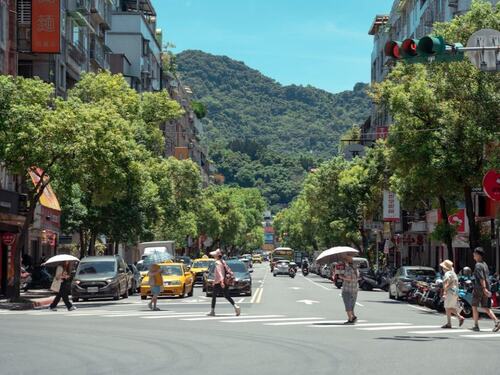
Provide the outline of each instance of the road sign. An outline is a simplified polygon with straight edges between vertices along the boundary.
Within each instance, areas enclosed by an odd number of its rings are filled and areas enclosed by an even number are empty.
[[[11,233],[3,233],[2,237],[2,241],[4,245],[9,246],[13,245],[15,241],[15,234]]]
[[[467,48],[475,48],[482,47],[486,48],[497,47],[497,49],[482,49],[471,51],[466,51],[466,54],[470,61],[479,69],[486,71],[498,71],[500,66],[500,53],[498,49],[500,46],[500,31],[492,29],[483,29],[472,34],[467,43]]]
[[[500,201],[500,172],[495,170],[491,170],[484,176],[483,183],[483,188],[486,195],[491,199],[495,201]]]
[[[303,303],[307,305],[311,305],[314,304],[319,303],[319,301],[309,300],[299,300],[295,302],[299,303]]]

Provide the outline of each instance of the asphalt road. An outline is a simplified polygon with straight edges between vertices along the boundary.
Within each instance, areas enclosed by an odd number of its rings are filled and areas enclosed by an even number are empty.
[[[159,306],[163,311],[152,312],[138,296],[118,301],[98,301],[76,304],[78,310],[68,313],[62,304],[58,311],[0,311],[0,374],[160,374],[262,374],[385,374],[498,374],[500,370],[500,334],[491,334],[492,322],[481,321],[484,332],[476,333],[467,330],[473,323],[468,320],[462,329],[440,330],[444,317],[427,309],[389,300],[386,292],[360,292],[356,312],[360,320],[356,326],[342,326],[345,319],[340,291],[326,280],[312,274],[305,278],[300,274],[294,279],[284,276],[272,277],[267,264],[255,266],[252,297],[238,297],[243,314],[236,319],[230,306],[219,298],[215,318],[208,318],[204,315],[209,311],[209,301],[197,287],[193,298],[179,299],[161,299]]]

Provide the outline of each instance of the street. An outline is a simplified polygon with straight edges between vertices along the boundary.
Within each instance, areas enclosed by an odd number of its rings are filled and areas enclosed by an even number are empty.
[[[492,322],[481,321],[484,332],[474,333],[468,330],[472,323],[468,320],[462,329],[444,330],[439,328],[445,320],[444,316],[423,308],[389,300],[383,291],[360,292],[356,312],[360,320],[355,326],[342,326],[345,319],[340,291],[327,280],[312,274],[305,278],[299,273],[294,280],[286,276],[273,277],[266,263],[255,266],[252,297],[236,297],[242,309],[242,315],[236,318],[228,303],[219,297],[215,317],[206,317],[210,302],[197,286],[194,297],[185,299],[160,299],[160,312],[150,311],[138,295],[117,301],[95,301],[77,304],[78,310],[69,313],[62,304],[56,313],[48,310],[28,311],[0,311],[0,348],[1,374],[61,373],[86,374],[144,373],[155,371],[190,374],[273,374],[312,372],[319,374],[346,373],[394,374],[403,372],[407,374],[438,373],[444,374],[491,373],[500,363],[497,353],[500,334],[491,334]]]

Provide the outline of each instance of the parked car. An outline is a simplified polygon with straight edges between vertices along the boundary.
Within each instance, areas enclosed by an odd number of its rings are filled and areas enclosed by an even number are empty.
[[[160,263],[159,265],[162,271],[163,285],[163,289],[159,296],[177,296],[183,299],[186,295],[192,297],[194,290],[194,277],[191,271],[189,271],[184,263]],[[141,294],[141,299],[145,300],[147,297],[151,295],[151,288],[149,284],[149,277],[145,276],[143,279],[140,290]]]
[[[135,291],[139,292],[142,279],[140,271],[139,271],[135,265],[129,263],[128,267],[133,276],[131,277],[132,283],[131,288],[135,293]]]
[[[432,267],[410,266],[404,266],[399,268],[393,278],[391,279],[389,287],[389,299],[397,299],[399,300],[406,296],[412,287],[412,281],[425,281],[430,282],[436,280],[436,271]]]
[[[322,276],[324,278],[330,278],[331,272],[331,266],[332,265],[326,264],[322,266],[320,270],[320,276]]]
[[[289,273],[290,261],[286,260],[280,260],[276,262],[276,263],[273,270],[273,276],[275,277],[279,275],[287,275],[288,277]]]
[[[76,302],[80,299],[86,300],[96,298],[112,298],[117,300],[121,297],[128,298],[129,292],[129,276],[127,272],[127,265],[119,254],[112,256],[91,256],[83,258],[78,265],[71,287],[73,301]]]
[[[235,285],[228,287],[231,294],[239,295],[243,294],[247,296],[252,296],[252,281],[250,273],[248,269],[244,263],[239,260],[229,260],[225,262],[231,269],[235,276]],[[212,263],[206,276],[205,284],[206,296],[208,297],[212,296],[213,290],[213,284],[215,269],[215,263]]]

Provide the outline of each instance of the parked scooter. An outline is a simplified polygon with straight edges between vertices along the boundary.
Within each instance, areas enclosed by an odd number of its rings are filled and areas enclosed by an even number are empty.
[[[439,311],[444,311],[444,302],[442,298],[443,282],[441,279],[437,279],[434,283],[430,284],[430,285],[426,293],[421,300],[423,305],[431,309]]]
[[[362,290],[369,291],[373,290],[375,288],[381,289],[388,292],[390,281],[388,275],[383,272],[378,271],[376,272],[371,271],[366,274],[361,274],[360,278],[359,285]]]

